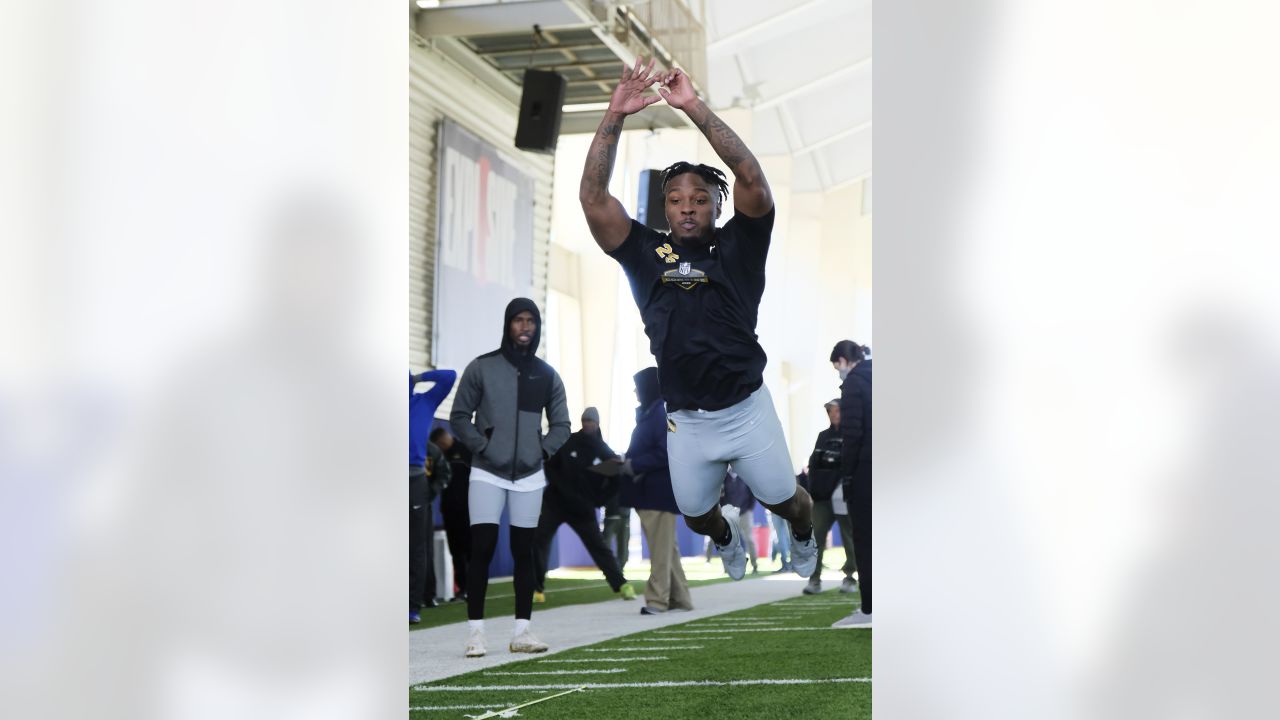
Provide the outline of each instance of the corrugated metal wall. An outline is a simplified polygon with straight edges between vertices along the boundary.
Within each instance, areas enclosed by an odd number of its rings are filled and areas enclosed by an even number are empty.
[[[513,143],[517,123],[518,107],[492,90],[448,58],[416,38],[410,38],[410,136],[409,147],[410,173],[409,224],[409,367],[415,373],[431,366],[431,339],[435,312],[447,310],[449,298],[440,298],[440,308],[435,307],[434,288],[437,241],[436,209],[438,188],[436,183],[437,143],[440,122],[446,115],[474,134],[498,148],[514,164],[534,179],[534,199],[533,298],[545,312],[547,294],[551,223],[552,187],[554,164],[552,157],[516,150]],[[452,404],[452,397],[440,406],[444,416]]]

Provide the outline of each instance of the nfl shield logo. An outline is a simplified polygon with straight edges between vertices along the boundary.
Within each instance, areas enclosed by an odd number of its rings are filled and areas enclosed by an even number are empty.
[[[691,262],[679,262],[679,273],[685,276],[689,275],[691,271]]]

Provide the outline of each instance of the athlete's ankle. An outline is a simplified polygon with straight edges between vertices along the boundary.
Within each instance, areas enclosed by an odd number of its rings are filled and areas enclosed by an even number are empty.
[[[732,531],[727,520],[722,517],[723,529],[720,534],[712,536],[713,542],[720,547],[725,547],[732,541]]]

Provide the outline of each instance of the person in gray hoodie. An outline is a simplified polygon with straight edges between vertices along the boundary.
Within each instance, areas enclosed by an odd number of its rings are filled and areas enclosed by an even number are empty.
[[[483,619],[489,567],[497,545],[500,516],[505,505],[510,515],[510,546],[514,561],[515,632],[508,649],[513,652],[545,652],[548,646],[535,638],[529,629],[534,589],[534,538],[546,483],[543,464],[569,438],[571,428],[563,383],[553,367],[535,356],[540,340],[541,316],[532,299],[516,298],[505,309],[501,347],[472,361],[463,373],[449,419],[455,435],[473,454],[468,495],[472,548],[467,580],[469,638],[464,655],[474,658],[486,654]],[[543,435],[542,422],[545,411],[550,430]]]

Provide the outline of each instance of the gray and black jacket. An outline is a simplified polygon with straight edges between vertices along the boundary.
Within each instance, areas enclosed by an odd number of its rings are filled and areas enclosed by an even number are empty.
[[[517,298],[508,305],[504,316],[501,348],[478,357],[467,366],[460,381],[449,419],[454,435],[473,453],[472,466],[514,482],[540,470],[545,460],[555,453],[570,435],[571,425],[562,381],[552,367],[534,355],[540,342],[541,316],[532,300]],[[520,352],[507,336],[512,317],[527,309],[533,314],[537,327],[527,353]],[[550,430],[544,437],[542,431],[542,418],[545,410]]]

